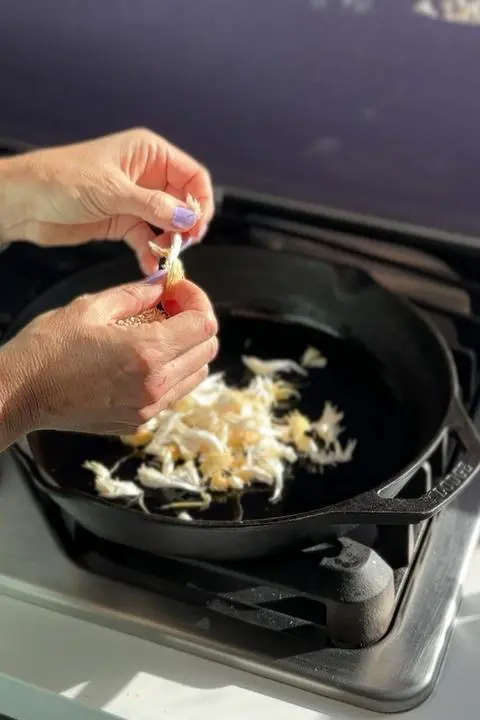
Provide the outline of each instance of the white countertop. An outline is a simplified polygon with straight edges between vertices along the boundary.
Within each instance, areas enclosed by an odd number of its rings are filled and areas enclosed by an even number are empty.
[[[143,720],[170,717],[180,720],[202,720],[213,715],[231,720],[263,718],[306,720],[376,719],[384,716],[341,704],[168,648],[7,597],[0,596],[0,671],[43,688],[72,698],[88,707],[102,709],[119,717]],[[480,666],[480,552],[479,548],[466,583],[463,602],[438,685],[430,699],[418,708],[395,717],[406,717],[410,720],[449,720],[453,717],[469,720],[477,715],[479,693],[477,689]],[[464,708],[459,713],[460,700]]]

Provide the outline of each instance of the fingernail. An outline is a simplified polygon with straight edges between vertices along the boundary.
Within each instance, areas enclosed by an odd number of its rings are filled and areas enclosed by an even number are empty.
[[[188,229],[194,225],[197,219],[196,213],[186,207],[182,207],[180,206],[175,209],[172,219],[172,225],[177,228],[182,229]]]
[[[157,283],[164,278],[165,274],[165,270],[164,269],[160,269],[145,278],[145,282],[152,285]]]

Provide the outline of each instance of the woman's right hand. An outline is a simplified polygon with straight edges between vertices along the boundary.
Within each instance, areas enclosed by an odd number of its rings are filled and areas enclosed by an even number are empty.
[[[0,351],[0,449],[5,448],[21,435],[36,429],[58,429],[103,434],[127,434],[135,432],[138,426],[196,387],[207,376],[208,364],[217,353],[217,323],[209,299],[196,285],[183,280],[162,296],[162,286],[140,282],[81,297],[66,306],[37,317]],[[159,303],[160,298],[170,317],[166,321],[130,327],[117,325],[116,320],[134,315]]]

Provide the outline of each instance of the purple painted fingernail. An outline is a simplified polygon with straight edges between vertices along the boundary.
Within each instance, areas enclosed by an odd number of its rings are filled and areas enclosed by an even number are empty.
[[[145,282],[149,284],[155,284],[164,278],[165,274],[165,270],[163,268],[158,270],[149,276],[145,278]]]
[[[194,225],[197,219],[196,213],[186,207],[177,207],[174,212],[172,219],[172,225],[177,228],[182,229],[188,229]]]

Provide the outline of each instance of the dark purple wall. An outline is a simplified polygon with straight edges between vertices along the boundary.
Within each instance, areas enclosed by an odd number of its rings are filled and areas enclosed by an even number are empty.
[[[161,132],[211,166],[215,181],[363,212],[480,235],[480,26],[462,26],[422,17],[412,11],[413,0],[363,0],[365,12],[354,11],[355,0],[74,0],[0,2],[0,134],[41,143],[61,142],[140,124]]]

